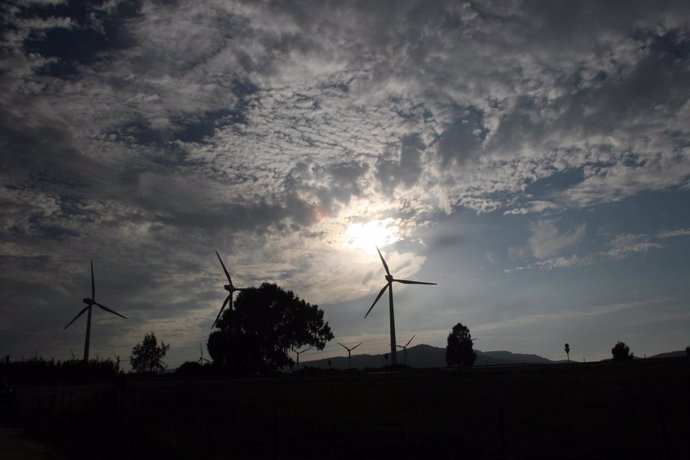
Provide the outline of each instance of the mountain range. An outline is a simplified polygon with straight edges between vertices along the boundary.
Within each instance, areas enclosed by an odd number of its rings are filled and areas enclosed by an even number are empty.
[[[397,363],[402,364],[406,363],[412,368],[431,368],[446,367],[445,348],[429,346],[425,344],[421,344],[408,348],[406,358],[403,351],[397,351]],[[475,350],[477,356],[474,366],[508,365],[529,364],[553,364],[566,362],[566,360],[555,361],[533,354],[521,354],[508,351],[485,351]],[[379,368],[388,364],[384,354],[371,355],[367,354],[360,354],[351,356],[351,367],[360,369],[371,368]],[[300,367],[328,368],[329,366],[336,369],[348,369],[348,359],[346,355],[327,359],[308,361],[302,361]],[[658,354],[649,358],[681,357],[686,356],[686,352],[682,350]]]
[[[403,351],[397,351],[397,363],[402,364],[407,363],[410,367],[419,368],[429,368],[446,367],[445,348],[435,347],[424,344],[420,344],[407,349],[407,357]],[[477,356],[475,366],[505,365],[516,364],[551,364],[557,362],[532,354],[519,354],[506,351],[493,351],[483,352],[475,349]],[[384,354],[371,355],[367,354],[360,354],[351,356],[351,367],[360,369],[384,367],[387,363]],[[348,369],[348,359],[346,355],[327,359],[308,361],[302,361],[300,367],[305,366],[317,368],[328,368],[330,363],[330,367],[338,369]]]

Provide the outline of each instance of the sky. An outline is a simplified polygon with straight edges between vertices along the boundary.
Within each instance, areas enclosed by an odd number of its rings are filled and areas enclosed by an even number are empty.
[[[336,337],[324,350],[303,353],[301,361],[346,354],[338,344],[364,343],[357,353],[389,352],[388,302],[384,296],[365,320],[364,315],[385,282],[377,244],[396,277],[439,283],[435,286],[394,286],[397,341],[445,347],[449,330],[459,321],[470,328],[478,350],[507,350],[565,360],[564,343],[570,343],[572,360],[610,358],[612,345],[623,340],[637,357],[686,348],[690,337],[690,3],[678,1],[351,1],[98,1],[82,2],[11,0],[0,5],[0,354],[16,359],[38,356],[65,359],[83,354],[85,315],[64,331],[90,294],[90,263],[93,259],[97,300],[129,319],[94,310],[90,356],[126,358],[149,331],[171,346],[165,361],[172,367],[197,358],[225,296],[225,278],[214,251],[219,251],[238,288],[273,282],[320,306]]]

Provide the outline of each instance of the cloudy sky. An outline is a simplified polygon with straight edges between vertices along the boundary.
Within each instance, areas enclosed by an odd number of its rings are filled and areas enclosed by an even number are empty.
[[[98,300],[130,318],[94,311],[91,356],[127,355],[149,330],[172,345],[167,361],[173,366],[197,357],[225,295],[223,273],[213,250],[219,250],[238,287],[274,282],[322,308],[339,342],[366,342],[357,351],[380,354],[388,350],[388,311],[384,298],[365,321],[364,314],[386,280],[373,244],[378,244],[396,277],[438,282],[438,286],[395,287],[397,340],[443,346],[449,331],[458,321],[469,326],[480,350],[508,350],[564,360],[563,343],[569,342],[573,359],[605,359],[616,341],[623,339],[638,356],[685,348],[690,342],[690,8],[689,2],[459,1],[128,1],[78,2],[13,0],[0,5],[0,294],[0,352],[16,359],[37,355],[65,358],[82,354],[85,316],[63,331],[90,293],[89,261],[93,258]],[[307,352],[301,360],[343,354],[334,340],[322,353]]]

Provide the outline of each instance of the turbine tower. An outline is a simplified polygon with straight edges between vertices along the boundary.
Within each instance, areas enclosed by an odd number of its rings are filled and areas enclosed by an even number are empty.
[[[84,361],[88,363],[89,357],[90,334],[91,328],[92,307],[95,305],[108,312],[126,319],[128,318],[99,303],[95,299],[95,285],[93,267],[93,263],[91,260],[91,285],[92,289],[90,298],[84,298],[83,301],[87,306],[82,309],[65,327],[63,330],[68,328],[73,323],[83,314],[88,311],[84,352]]]
[[[395,282],[406,284],[437,285],[437,283],[414,281],[409,280],[395,279],[391,274],[387,264],[377,246],[376,248],[386,272],[385,278],[387,282],[381,290],[365,315],[365,319],[383,294],[388,288],[389,294],[389,305],[390,327],[391,362],[391,366],[397,365],[396,352],[395,323],[394,316],[394,312],[393,289],[392,284]]]
[[[413,337],[405,344],[407,345],[397,345],[398,348],[402,348],[403,352],[404,364],[407,365],[408,365],[407,347],[409,346],[409,345],[415,337],[414,334]]]
[[[219,251],[215,251],[227,278],[228,284],[224,285],[224,289],[229,293],[227,297],[223,303],[221,308],[216,318],[211,327],[214,328],[221,315],[227,304],[231,310],[233,306],[233,295],[235,291],[246,291],[254,288],[236,288],[233,284],[230,275],[225,266],[218,252]]]
[[[355,349],[360,346],[363,342],[361,342],[353,347],[352,348],[348,348],[348,347],[339,342],[338,343],[339,345],[347,350],[348,354],[348,369],[352,368],[351,367],[351,362],[350,364],[351,358],[351,351]]]

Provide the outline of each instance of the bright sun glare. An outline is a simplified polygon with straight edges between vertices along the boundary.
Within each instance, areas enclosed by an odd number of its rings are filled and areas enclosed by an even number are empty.
[[[393,219],[388,219],[381,221],[372,221],[365,223],[351,223],[345,232],[344,239],[345,246],[354,249],[360,249],[372,253],[376,253],[376,246],[381,247],[395,242],[399,240],[399,227],[393,223]]]

